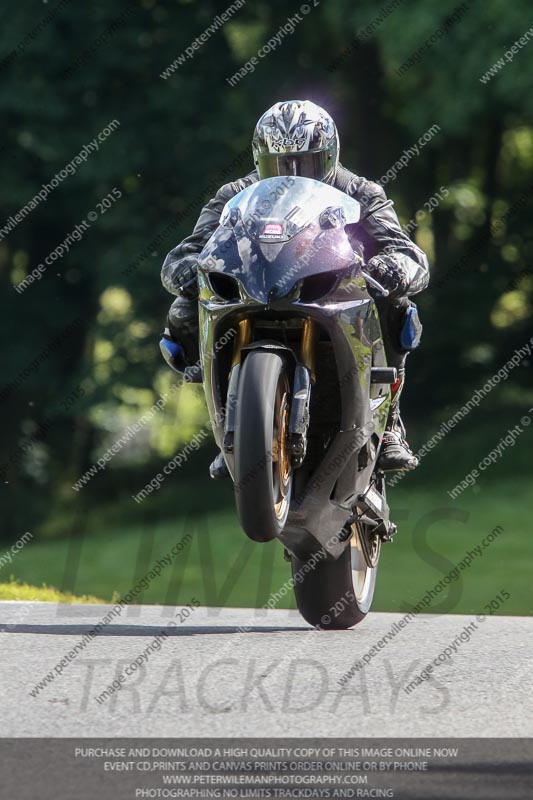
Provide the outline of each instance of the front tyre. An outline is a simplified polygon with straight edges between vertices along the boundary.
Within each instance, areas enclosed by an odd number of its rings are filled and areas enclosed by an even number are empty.
[[[336,561],[302,561],[293,556],[291,558],[295,597],[299,611],[308,623],[318,628],[329,629],[348,629],[362,621],[370,609],[374,593],[381,543],[379,536],[373,535],[363,523],[354,523],[350,544]]]
[[[293,478],[288,441],[289,409],[289,382],[284,360],[277,353],[259,350],[248,353],[240,372],[235,421],[234,454],[235,490],[236,505],[241,526],[250,539],[261,542],[270,541],[282,532],[289,510]]]

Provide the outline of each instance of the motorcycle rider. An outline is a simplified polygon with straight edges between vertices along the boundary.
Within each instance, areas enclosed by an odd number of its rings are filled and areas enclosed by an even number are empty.
[[[388,364],[398,369],[398,380],[391,388],[392,399],[377,466],[383,470],[404,470],[416,468],[418,462],[405,439],[405,430],[400,416],[399,399],[405,380],[405,364],[407,352],[417,346],[421,330],[415,306],[408,298],[426,288],[429,280],[429,269],[426,255],[402,230],[393,206],[381,186],[349,171],[339,163],[339,137],[333,120],[325,110],[309,101],[292,100],[276,103],[263,114],[256,125],[252,145],[255,169],[245,177],[224,185],[203,209],[191,235],[170,251],[163,264],[161,276],[164,287],[177,297],[169,311],[166,338],[180,344],[187,363],[193,365],[198,359],[197,258],[219,223],[220,215],[226,202],[248,186],[262,179],[283,175],[301,176],[325,182],[346,193],[362,205],[357,237],[364,244],[365,270],[390,293],[384,297],[370,288],[378,308]],[[228,473],[223,457],[220,453],[211,466],[210,473],[213,478],[225,477]]]

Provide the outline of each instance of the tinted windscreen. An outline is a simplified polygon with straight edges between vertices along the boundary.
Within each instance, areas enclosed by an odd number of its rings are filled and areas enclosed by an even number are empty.
[[[311,275],[332,272],[336,273],[351,267],[356,259],[353,246],[343,225],[320,225],[320,217],[326,209],[342,210],[342,215],[331,213],[332,218],[343,218],[347,225],[359,220],[360,207],[358,203],[338,190],[323,183],[300,177],[278,177],[260,181],[244,190],[227,203],[221,216],[221,224],[208,241],[199,258],[199,267],[206,272],[219,272],[241,281],[247,294],[260,302],[267,302],[273,288],[286,293],[296,281]],[[224,285],[222,295],[226,300],[233,288]],[[327,277],[315,279],[322,283]]]
[[[238,194],[227,203],[221,215],[221,225],[233,227],[239,223],[243,223],[249,235],[255,237],[263,230],[265,225],[278,223],[282,225],[281,233],[276,234],[276,227],[272,228],[273,235],[279,235],[279,241],[287,240],[301,231],[310,223],[318,218],[323,210],[329,206],[342,207],[347,224],[358,222],[360,215],[360,206],[358,202],[331,186],[308,178],[287,176],[271,178],[259,181]]]

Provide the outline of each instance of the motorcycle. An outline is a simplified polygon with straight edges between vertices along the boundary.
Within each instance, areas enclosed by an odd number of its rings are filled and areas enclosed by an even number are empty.
[[[291,564],[293,587],[299,611],[310,625],[327,629],[348,629],[361,621],[369,611],[373,597],[382,543],[391,541],[397,527],[390,520],[384,474],[375,467],[390,405],[390,387],[397,379],[396,370],[387,366],[377,310],[367,285],[386,296],[386,290],[364,272],[364,249],[356,234],[361,205],[330,185],[306,178],[287,176],[262,180],[246,188],[226,204],[218,226],[201,253],[198,264],[200,357],[207,406],[215,437],[233,480],[238,518],[246,535],[255,542],[280,541]]]

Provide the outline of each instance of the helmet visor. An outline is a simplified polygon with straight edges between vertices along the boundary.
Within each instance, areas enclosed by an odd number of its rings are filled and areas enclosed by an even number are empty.
[[[333,165],[330,149],[297,153],[267,154],[258,154],[257,159],[257,168],[261,179],[279,176],[297,176],[309,178],[320,181],[324,180],[331,170]]]

